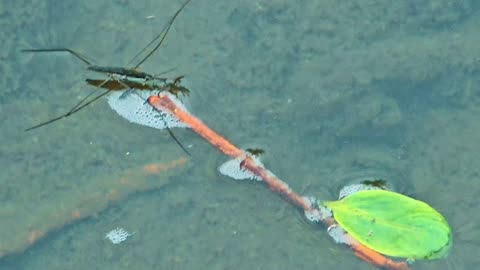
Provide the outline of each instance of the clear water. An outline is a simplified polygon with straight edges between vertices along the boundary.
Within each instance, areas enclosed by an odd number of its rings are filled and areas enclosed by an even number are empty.
[[[480,53],[479,46],[480,4],[475,1],[347,1],[255,1],[245,2],[193,0],[177,19],[163,47],[142,66],[142,70],[157,73],[174,68],[167,76],[185,75],[192,94],[185,100],[191,112],[239,147],[261,147],[267,151],[262,160],[268,168],[300,193],[324,199],[335,199],[341,187],[363,177],[383,178],[401,192],[429,203],[445,215],[454,232],[454,244],[448,258],[429,262],[415,262],[413,269],[476,269],[480,239],[478,206],[480,156],[479,87]],[[0,259],[0,269],[367,269],[374,268],[355,258],[345,246],[334,244],[325,231],[305,222],[300,212],[257,182],[237,182],[218,174],[217,167],[226,160],[219,153],[188,130],[175,130],[176,135],[194,153],[185,165],[154,177],[146,177],[137,172],[143,165],[153,162],[165,164],[184,155],[165,132],[131,124],[115,114],[103,100],[69,118],[30,132],[24,129],[66,111],[92,89],[84,86],[84,78],[102,78],[86,72],[83,63],[65,54],[20,54],[22,48],[68,47],[82,52],[99,65],[123,65],[158,32],[180,5],[180,1],[89,1],[4,1],[0,7],[1,44],[0,117],[1,128],[0,161],[0,252],[12,254]],[[104,238],[105,233],[119,226],[136,233],[120,245],[113,245]],[[147,191],[132,188],[127,183],[141,183]],[[125,197],[119,198],[114,195],[123,188]],[[43,233],[47,233],[41,240],[31,244]],[[73,220],[78,213],[86,219]]]

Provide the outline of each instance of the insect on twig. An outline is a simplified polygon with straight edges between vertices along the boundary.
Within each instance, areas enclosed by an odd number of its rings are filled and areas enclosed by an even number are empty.
[[[59,116],[26,129],[26,131],[32,130],[49,124],[70,116],[84,108],[112,91],[116,91],[128,89],[145,90],[150,91],[154,90],[169,91],[176,96],[180,93],[185,95],[189,95],[189,90],[182,86],[178,85],[183,76],[178,77],[168,84],[167,79],[141,71],[139,68],[162,44],[166,37],[174,21],[180,13],[191,0],[186,0],[182,5],[170,19],[159,34],[136,54],[128,64],[129,65],[149,48],[157,42],[155,46],[136,64],[131,68],[111,66],[100,66],[92,64],[85,56],[69,48],[28,49],[21,50],[24,52],[65,52],[69,53],[87,65],[88,70],[108,75],[106,79],[87,79],[86,82],[95,87],[107,89],[105,91],[93,97],[95,92],[92,92],[82,99],[66,113]],[[167,130],[172,137],[187,154],[189,154],[187,150],[183,147],[167,126]]]

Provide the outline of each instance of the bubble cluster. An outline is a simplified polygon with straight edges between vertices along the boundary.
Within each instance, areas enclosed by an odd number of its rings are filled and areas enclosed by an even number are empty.
[[[228,176],[236,180],[240,180],[249,179],[254,180],[261,181],[261,179],[250,171],[244,168],[242,168],[241,163],[243,160],[243,158],[238,158],[236,159],[232,159],[222,164],[218,169],[220,173],[226,176]]]
[[[342,188],[339,193],[339,199],[341,199],[354,193],[365,190],[378,190],[383,188],[366,184],[351,184],[353,185],[349,185]]]
[[[162,129],[176,127],[186,127],[186,125],[179,121],[172,115],[168,113],[158,111],[146,102],[149,96],[158,94],[158,91],[123,90],[125,91],[113,91],[108,97],[108,103],[115,112],[130,122],[158,129]],[[173,100],[177,106],[185,110],[185,109],[179,100],[171,94],[169,98]]]
[[[109,240],[114,244],[119,244],[124,241],[130,236],[133,235],[124,229],[123,228],[117,227],[106,234],[105,238]]]
[[[333,238],[336,243],[340,243],[350,245],[352,244],[352,241],[350,237],[348,237],[347,233],[339,226],[335,224],[328,227],[327,231],[330,237],[331,236]]]
[[[303,199],[307,205],[310,205],[311,209],[307,210],[304,211],[305,218],[309,221],[313,223],[321,222],[321,221],[332,217],[332,215],[331,211],[319,203],[319,201],[315,198],[311,196],[304,196]]]

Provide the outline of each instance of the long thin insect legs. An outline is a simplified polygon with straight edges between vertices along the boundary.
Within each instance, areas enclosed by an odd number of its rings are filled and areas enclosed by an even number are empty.
[[[53,48],[49,49],[23,49],[20,51],[25,52],[67,52],[71,54],[77,58],[78,59],[90,66],[91,64],[91,62],[84,56],[79,53],[67,48]]]

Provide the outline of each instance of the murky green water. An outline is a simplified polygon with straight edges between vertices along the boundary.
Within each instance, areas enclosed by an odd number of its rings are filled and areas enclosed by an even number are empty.
[[[386,179],[400,192],[427,202],[444,214],[454,230],[454,244],[448,259],[414,263],[413,269],[476,269],[480,239],[478,204],[480,167],[479,120],[480,88],[479,5],[476,1],[359,1],[253,1],[242,3],[227,1],[193,0],[176,21],[163,47],[141,67],[152,74],[173,68],[169,76],[185,75],[192,93],[186,102],[191,111],[205,123],[240,147],[260,147],[266,150],[263,160],[266,166],[299,193],[333,200],[341,187],[361,177],[378,177]],[[99,76],[86,72],[82,63],[65,54],[20,54],[20,48],[68,47],[82,52],[99,65],[126,65],[133,55],[154,37],[180,5],[180,1],[117,1],[6,1],[0,7],[2,47],[0,51],[0,121],[1,125],[0,228],[5,238],[0,240],[0,250],[10,250],[11,243],[27,243],[39,226],[55,226],[54,219],[72,210],[111,181],[150,162],[166,163],[184,155],[165,132],[131,124],[114,113],[103,100],[69,118],[30,132],[22,130],[66,111],[92,89],[84,86],[84,79]],[[193,154],[187,165],[170,172],[171,177],[159,176],[163,184],[146,192],[135,192],[87,218],[56,229],[34,244],[0,260],[0,269],[372,269],[370,265],[356,259],[346,247],[334,244],[325,231],[305,222],[301,213],[259,183],[233,181],[218,174],[216,168],[225,160],[219,153],[188,130],[173,130]],[[113,245],[103,238],[106,233],[118,226],[136,233],[121,245]],[[104,199],[88,200],[93,209],[103,209]]]

